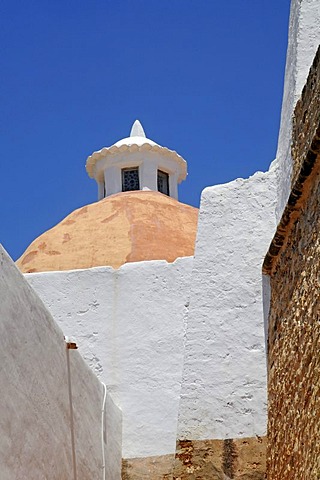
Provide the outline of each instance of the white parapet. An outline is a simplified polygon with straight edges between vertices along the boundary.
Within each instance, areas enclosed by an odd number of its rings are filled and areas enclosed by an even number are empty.
[[[106,480],[121,480],[121,413],[107,392],[106,405],[103,424],[101,412],[103,405],[104,390],[102,385],[83,360],[76,349],[69,350],[61,330],[32,288],[23,277],[7,254],[0,245],[0,358],[1,362],[0,377],[1,390],[0,413],[0,480],[34,479],[33,480],[72,478],[101,478],[103,457],[107,459]]]
[[[197,241],[191,282],[190,305],[187,320],[186,342],[177,438],[197,440],[248,437],[266,434],[266,396],[267,392],[263,305],[262,298],[262,262],[275,230],[276,183],[274,173],[258,173],[246,180],[238,179],[228,184],[207,188],[202,194]]]
[[[179,258],[172,264],[162,260],[124,264],[118,271],[106,266],[82,270],[28,274],[25,276],[50,310],[56,320],[67,335],[76,337],[81,353],[100,379],[105,382],[115,401],[123,413],[123,457],[128,458],[171,454],[175,452],[176,431],[184,350],[185,317],[188,306],[192,257]]]

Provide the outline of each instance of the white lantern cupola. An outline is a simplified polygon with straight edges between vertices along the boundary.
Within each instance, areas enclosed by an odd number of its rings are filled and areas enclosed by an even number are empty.
[[[187,172],[187,163],[177,152],[161,146],[146,137],[144,130],[140,122],[136,120],[131,128],[130,136],[119,141],[109,147],[105,147],[89,156],[86,163],[86,169],[89,176],[98,182],[98,200],[116,193],[135,190],[154,190],[178,199],[178,184],[186,178]]]

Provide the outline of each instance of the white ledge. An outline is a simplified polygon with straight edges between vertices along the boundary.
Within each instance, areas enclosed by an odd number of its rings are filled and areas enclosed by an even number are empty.
[[[86,165],[86,170],[90,178],[95,178],[94,172],[94,168],[97,162],[102,159],[119,154],[135,152],[140,151],[150,151],[161,154],[173,159],[179,163],[181,167],[182,172],[179,177],[179,182],[185,179],[187,174],[187,163],[176,151],[168,149],[167,147],[163,147],[153,142],[149,141],[143,143],[139,145],[137,143],[127,144],[123,144],[119,146],[116,144],[109,147],[105,147],[100,150],[95,152],[87,158]],[[142,137],[139,137],[140,139],[145,141],[146,139]]]

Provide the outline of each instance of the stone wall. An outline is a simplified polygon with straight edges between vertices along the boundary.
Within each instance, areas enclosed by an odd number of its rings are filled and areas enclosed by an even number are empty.
[[[271,306],[269,322],[269,425],[268,430],[269,442],[268,465],[268,478],[275,480],[303,479],[314,480],[319,479],[320,469],[320,397],[319,393],[320,377],[320,358],[319,354],[320,336],[320,260],[320,186],[318,174],[306,207],[292,230],[285,249],[279,259],[277,269],[271,280]]]
[[[266,437],[257,437],[249,438],[217,440],[182,440],[178,442],[175,457],[171,455],[145,458],[138,458],[123,461],[122,480],[206,480],[227,480],[231,479],[246,480],[261,480],[265,479],[266,463]]]
[[[173,454],[164,455],[147,457],[124,459],[122,465],[122,480],[172,480],[173,478],[172,474],[175,455]]]
[[[265,477],[266,461],[265,457],[266,445],[266,438],[257,436],[253,438],[215,440],[181,441],[178,443],[173,478],[175,480],[196,480],[200,479],[221,480],[237,479],[246,480],[263,480]]]
[[[320,333],[320,139],[320,105],[319,101],[320,81],[318,52],[301,99],[296,108],[294,120],[293,157],[295,161],[293,180],[293,187],[288,203],[265,262],[266,273],[271,273],[271,300],[269,320],[269,367],[268,390],[269,395],[268,436],[268,476],[269,480],[295,479],[316,480],[320,478],[320,359],[319,355]]]

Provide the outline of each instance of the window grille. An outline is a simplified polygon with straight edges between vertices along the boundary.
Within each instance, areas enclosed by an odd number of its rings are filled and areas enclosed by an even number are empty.
[[[138,190],[140,189],[139,180],[139,169],[137,168],[128,168],[126,169],[122,169],[122,191],[127,191]]]
[[[158,191],[164,194],[169,195],[169,176],[167,173],[160,170],[158,170],[157,177],[157,179]]]

